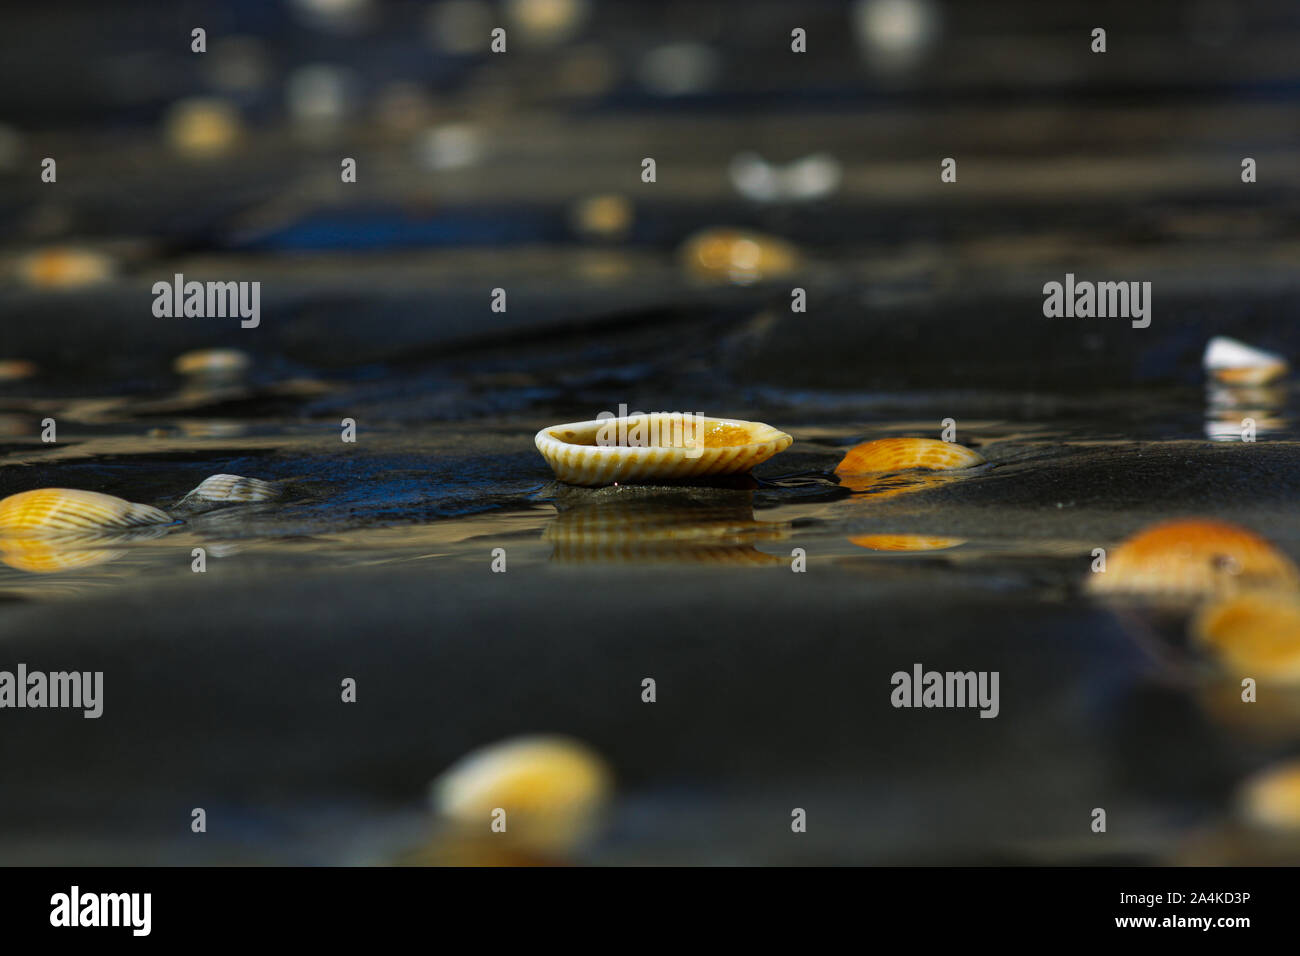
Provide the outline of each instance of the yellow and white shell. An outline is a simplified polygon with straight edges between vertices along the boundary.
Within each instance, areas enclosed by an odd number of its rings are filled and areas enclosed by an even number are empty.
[[[280,496],[280,489],[277,484],[259,479],[229,474],[218,474],[209,477],[184,496],[181,502],[188,503],[200,502],[221,503],[248,503],[274,500]]]
[[[592,829],[612,789],[612,775],[605,761],[581,743],[566,737],[537,735],[514,738],[477,750],[460,759],[435,780],[430,789],[433,808],[440,818],[468,832],[499,833],[510,842],[542,850],[557,851],[570,848]],[[503,830],[492,830],[497,821]]]
[[[133,503],[110,495],[76,489],[43,488],[12,495],[0,501],[0,532],[9,537],[46,536],[57,535],[90,536],[170,523],[173,519],[160,509],[148,505]]]
[[[550,426],[538,432],[534,442],[560,481],[575,485],[593,487],[621,483],[671,482],[714,476],[742,474],[789,447],[793,437],[763,423],[712,418],[687,414],[662,412]]]

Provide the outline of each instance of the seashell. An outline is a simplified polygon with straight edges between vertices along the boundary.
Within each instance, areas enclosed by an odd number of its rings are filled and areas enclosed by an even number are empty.
[[[212,376],[219,377],[234,376],[247,370],[251,363],[248,355],[238,349],[215,348],[190,351],[178,356],[173,365],[174,370],[181,375],[194,376]]]
[[[280,487],[275,483],[258,479],[228,474],[217,474],[206,479],[181,499],[181,504],[192,504],[198,502],[237,503],[263,502],[277,499],[281,495]]]
[[[173,519],[163,511],[148,505],[132,503],[110,495],[75,489],[45,488],[14,494],[0,501],[0,529],[12,536],[81,535],[130,530],[146,526],[171,523]]]
[[[681,256],[687,271],[695,278],[711,281],[722,281],[745,285],[790,274],[799,266],[801,258],[795,247],[787,241],[758,233],[730,228],[715,228],[698,233],[688,238],[682,247]]]
[[[1292,760],[1264,770],[1248,779],[1243,785],[1239,797],[1240,806],[1247,821],[1256,826],[1273,830],[1300,831],[1300,760]]]
[[[112,278],[116,270],[116,264],[109,256],[97,251],[72,247],[53,247],[34,252],[21,258],[16,267],[19,278],[28,285],[34,288],[51,290],[72,289],[100,284]]]
[[[835,470],[836,474],[866,474],[895,472],[910,469],[945,470],[963,469],[986,463],[985,459],[977,452],[956,443],[924,438],[887,438],[862,443],[850,449]]]
[[[1300,596],[1286,592],[1268,592],[1252,591],[1206,606],[1192,624],[1192,633],[1201,643],[1213,649],[1225,665],[1242,674],[1281,683],[1300,684]]]
[[[591,487],[620,483],[638,483],[685,480],[713,476],[741,474],[787,448],[793,441],[791,436],[763,423],[711,418],[690,414],[661,412],[551,426],[538,431],[534,442],[561,482]]]
[[[873,550],[891,552],[917,552],[942,550],[956,547],[965,543],[967,539],[906,534],[872,535],[855,536],[848,539],[852,544]]]
[[[431,801],[440,817],[466,829],[489,833],[497,808],[506,812],[506,829],[503,835],[518,843],[552,851],[570,848],[591,831],[610,794],[613,777],[605,761],[583,744],[562,736],[538,736],[517,737],[471,752],[450,767],[431,784]]]
[[[1288,363],[1283,356],[1253,347],[1230,337],[1216,336],[1210,340],[1204,353],[1203,366],[1219,382],[1230,385],[1258,386],[1277,380],[1288,372]]]
[[[1295,589],[1300,583],[1300,573],[1292,562],[1264,539],[1247,530],[1225,522],[1203,519],[1181,519],[1157,523],[1128,539],[1108,554],[1106,571],[1091,575],[1087,587],[1096,593],[1145,595],[1176,598],[1196,598],[1209,595],[1225,595],[1248,587]]]

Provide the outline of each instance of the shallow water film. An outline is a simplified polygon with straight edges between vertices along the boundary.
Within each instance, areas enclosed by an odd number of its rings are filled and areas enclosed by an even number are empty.
[[[1107,6],[1100,51],[1091,4],[888,2],[663,4],[294,2],[23,5],[7,12],[0,89],[0,858],[9,864],[1255,864],[1300,862],[1300,387],[1289,363],[1299,351],[1300,11],[1284,2]],[[655,412],[679,413],[663,431],[635,431]]]

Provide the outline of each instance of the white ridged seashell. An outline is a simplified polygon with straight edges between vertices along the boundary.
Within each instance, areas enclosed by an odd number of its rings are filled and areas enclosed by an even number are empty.
[[[613,484],[687,480],[705,477],[741,474],[787,448],[793,441],[791,436],[763,423],[703,417],[689,414],[661,412],[550,426],[538,432],[534,442],[561,482],[590,487]]]
[[[277,484],[259,479],[229,474],[218,474],[209,477],[184,496],[182,503],[208,502],[221,503],[240,503],[261,502],[274,500],[280,496],[280,490]]]
[[[151,525],[171,523],[173,519],[160,509],[147,505],[134,503],[109,495],[76,489],[43,488],[12,495],[0,501],[0,529],[13,536],[68,535],[93,535],[99,533],[124,531]]]
[[[1273,381],[1285,375],[1289,365],[1283,356],[1254,347],[1240,341],[1224,336],[1216,336],[1208,342],[1203,361],[1204,368],[1220,381],[1227,384],[1260,385]]]

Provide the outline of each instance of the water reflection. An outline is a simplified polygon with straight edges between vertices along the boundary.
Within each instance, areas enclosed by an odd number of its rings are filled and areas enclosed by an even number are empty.
[[[1252,441],[1258,436],[1282,432],[1290,426],[1285,414],[1288,391],[1286,384],[1256,385],[1231,385],[1210,381],[1206,387],[1206,437],[1215,441]]]
[[[590,562],[623,563],[694,562],[713,564],[760,565],[788,564],[788,557],[758,551],[757,544],[786,540],[790,535],[790,523],[756,520],[753,513],[753,489],[642,489],[623,487],[592,492],[569,488],[556,495],[557,517],[544,528],[543,538],[553,546],[552,560],[575,563]]]

